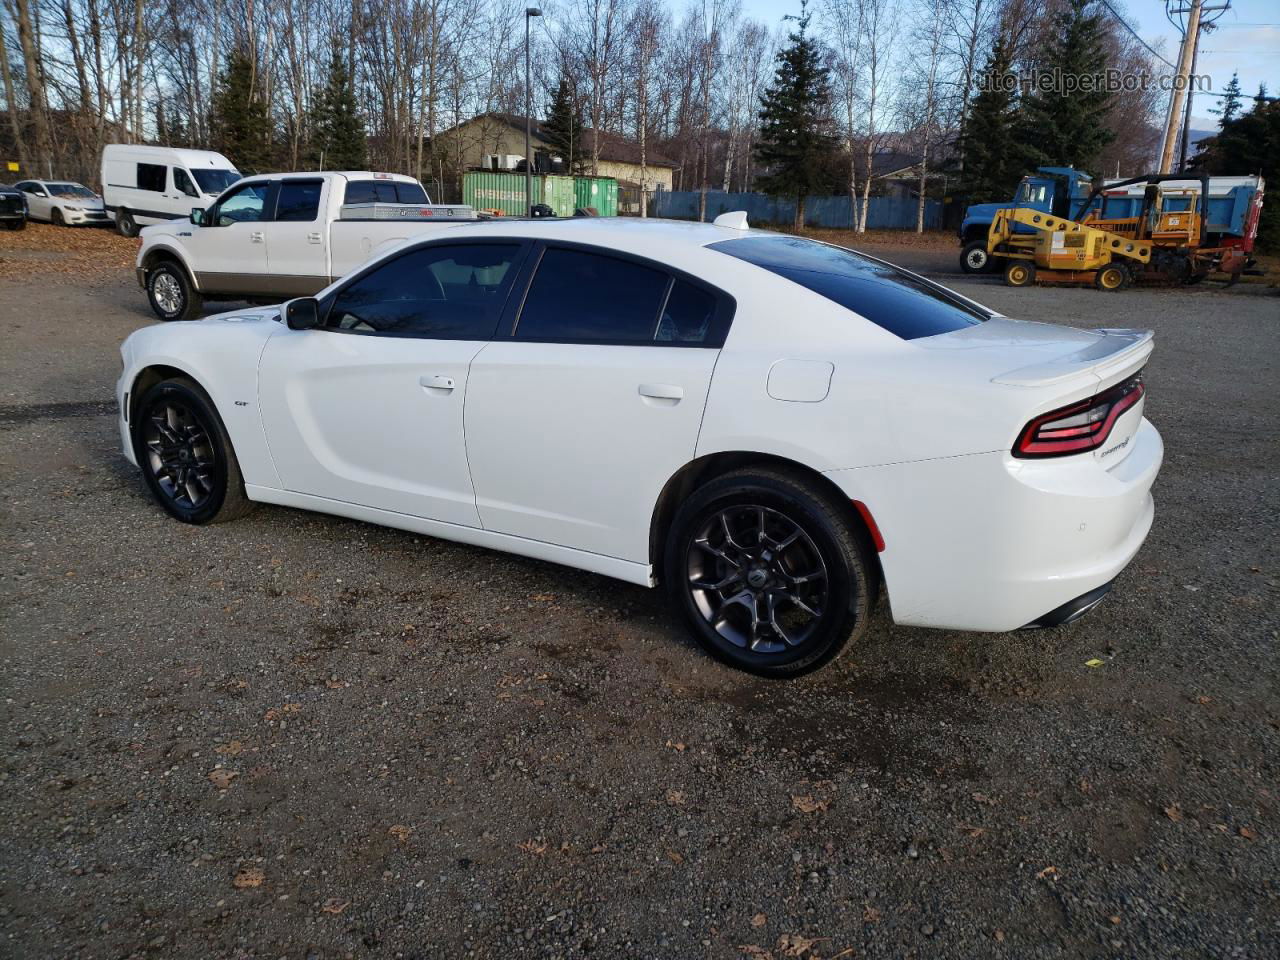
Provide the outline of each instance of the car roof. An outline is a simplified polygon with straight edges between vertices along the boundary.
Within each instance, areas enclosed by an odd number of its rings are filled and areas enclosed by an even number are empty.
[[[483,236],[504,236],[574,242],[616,248],[650,256],[659,260],[668,260],[674,248],[701,248],[713,243],[766,232],[724,227],[713,224],[652,218],[616,217],[576,217],[572,218],[498,218],[482,221],[463,221],[444,229],[463,231],[468,235]],[[441,233],[431,233],[430,238],[441,238]]]

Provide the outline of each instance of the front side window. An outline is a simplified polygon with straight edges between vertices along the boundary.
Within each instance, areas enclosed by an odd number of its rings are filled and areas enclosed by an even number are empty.
[[[162,192],[166,189],[167,167],[163,165],[137,163],[137,189],[155,192]]]
[[[326,329],[390,336],[442,339],[487,339],[494,334],[514,278],[521,248],[519,243],[440,245],[417,248],[380,265],[337,290],[327,308]]]
[[[275,220],[287,222],[310,222],[316,220],[318,216],[322,181],[283,180],[280,185],[277,199]]]
[[[203,193],[210,195],[217,195],[240,179],[240,174],[233,170],[225,169],[206,169],[198,167],[192,170],[192,174]]]
[[[218,212],[218,226],[226,226],[239,222],[255,222],[262,219],[269,182],[247,184],[231,193],[220,202]]]
[[[955,331],[985,321],[989,315],[941,287],[898,268],[838,247],[798,237],[774,235],[748,237],[711,243],[708,248],[744,260],[806,288],[863,317],[900,338],[908,340]]]
[[[654,341],[662,307],[673,279],[665,272],[626,260],[575,249],[548,248],[543,255],[529,289],[516,329],[517,339],[607,343],[645,343]]]
[[[181,168],[175,167],[173,170],[174,182],[175,188],[188,197],[198,198],[200,195],[187,173]]]

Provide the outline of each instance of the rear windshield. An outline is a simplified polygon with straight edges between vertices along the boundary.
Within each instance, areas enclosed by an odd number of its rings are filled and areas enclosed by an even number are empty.
[[[347,184],[344,199],[344,204],[370,203],[375,202],[425,204],[429,202],[423,188],[416,182],[381,180],[369,180],[367,181],[351,181]]]
[[[709,244],[710,248],[756,265],[814,291],[905,340],[927,337],[962,329],[986,320],[989,315],[941,288],[900,269],[839,247],[796,237],[781,235],[746,237]]]

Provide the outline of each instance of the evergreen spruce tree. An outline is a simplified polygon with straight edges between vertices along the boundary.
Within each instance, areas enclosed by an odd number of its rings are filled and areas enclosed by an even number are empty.
[[[818,44],[806,35],[811,15],[807,10],[807,0],[802,0],[797,30],[789,34],[788,45],[777,54],[773,80],[760,97],[760,137],[754,153],[766,172],[757,178],[758,188],[769,195],[791,198],[796,202],[795,229],[803,228],[805,196],[826,192],[832,183],[832,155],[835,139],[832,134],[831,93],[828,70],[823,64]]]
[[[546,118],[541,125],[542,136],[552,152],[563,158],[568,172],[577,172],[579,158],[583,155],[582,142],[582,117],[573,99],[571,86],[567,78],[561,78],[551,103],[548,107]]]
[[[1105,124],[1114,95],[1099,82],[1109,63],[1106,45],[1106,26],[1103,16],[1093,8],[1093,0],[1069,0],[1053,18],[1052,40],[1047,47],[1044,59],[1037,64],[1040,69],[1056,75],[1061,81],[1047,89],[1036,89],[1022,99],[1018,137],[1028,165],[1060,165],[1095,172],[1101,152],[1116,136]],[[1081,84],[1081,89],[1067,90],[1065,85],[1074,79]]]
[[[1024,157],[1015,142],[1015,105],[1016,77],[1011,71],[1011,42],[1002,30],[996,37],[984,68],[979,92],[972,99],[966,121],[963,146],[964,166],[959,189],[971,202],[1007,201],[1024,172]]]
[[[1241,108],[1241,89],[1237,73],[1233,72],[1233,76],[1225,88],[1223,97],[1218,108],[1209,108],[1209,113],[1220,117],[1219,124],[1220,129],[1224,128],[1239,115]]]
[[[1258,174],[1273,183],[1280,181],[1280,101],[1267,101],[1264,87],[1250,109],[1229,121],[1223,122],[1220,132],[1214,137],[1201,141],[1200,152],[1193,161],[1192,166],[1211,175],[1235,175]],[[1280,204],[1263,204],[1257,240],[1260,246],[1270,251],[1280,250]]]
[[[269,107],[262,96],[260,85],[253,82],[257,74],[246,51],[238,48],[229,53],[212,100],[211,131],[215,149],[224,154],[244,173],[257,173],[269,167],[272,141],[272,131]]]
[[[332,47],[326,82],[314,90],[310,120],[312,161],[328,170],[362,170],[367,164],[367,141],[363,119],[358,112],[353,80],[340,47],[335,43]]]

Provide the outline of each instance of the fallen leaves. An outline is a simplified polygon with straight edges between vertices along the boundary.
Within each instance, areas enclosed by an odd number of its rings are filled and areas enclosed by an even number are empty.
[[[679,852],[673,849],[667,849],[666,854],[667,858],[673,863],[677,865],[683,864],[685,859]]]
[[[61,276],[79,281],[89,278],[113,280],[132,270],[141,240],[121,237],[112,230],[58,227],[29,221],[27,229],[19,232],[5,232],[0,239],[0,277],[28,280],[44,276]]]
[[[1241,837],[1248,840],[1253,840],[1257,838],[1257,833],[1249,827],[1245,826],[1238,827],[1238,832]]]
[[[544,841],[531,838],[516,845],[519,849],[530,855],[539,856],[544,855],[548,848],[548,844]]]
[[[1036,873],[1036,879],[1044,880],[1059,876],[1059,872],[1055,866],[1050,865]]]
[[[961,825],[957,828],[971,838],[977,838],[983,836],[986,832],[986,828],[972,825]]]
[[[684,792],[673,789],[668,789],[665,796],[666,804],[673,806],[681,806],[686,804],[686,798]]]
[[[807,814],[817,813],[826,811],[828,807],[827,801],[810,795],[791,796],[792,807],[799,812]]]
[[[1084,666],[1091,668],[1096,668],[1102,666],[1104,663],[1103,659],[1093,658],[1084,662]]]
[[[1183,814],[1178,804],[1173,804],[1163,808],[1163,812],[1168,819],[1173,822],[1180,822],[1184,819]]]
[[[412,832],[412,828],[401,824],[392,825],[387,832],[396,840],[401,843],[407,842]]]
[[[218,790],[223,791],[228,789],[235,778],[239,776],[238,772],[219,767],[212,770],[208,775],[208,779]]]
[[[224,744],[219,745],[214,748],[215,752],[221,755],[234,757],[240,755],[244,749],[244,744],[238,740],[232,740]]]
[[[681,753],[687,749],[686,745],[682,742],[674,742],[668,738],[665,745],[666,747]]]
[[[780,938],[778,946],[781,956],[791,958],[799,958],[811,951],[814,945],[825,941],[830,938],[809,938],[796,934],[785,934]]]
[[[286,716],[298,714],[302,708],[301,703],[291,702],[284,705],[278,708],[269,708],[264,715],[264,720],[269,723],[278,721]]]
[[[261,887],[265,881],[265,874],[262,869],[252,867],[242,869],[234,876],[232,882],[234,887],[238,889],[246,889]]]
[[[350,901],[335,897],[326,900],[320,909],[324,912],[335,915],[339,915],[350,905]]]
[[[767,915],[761,912],[762,913],[757,913],[751,918],[750,923],[752,927],[757,929],[766,925],[767,923]]]

